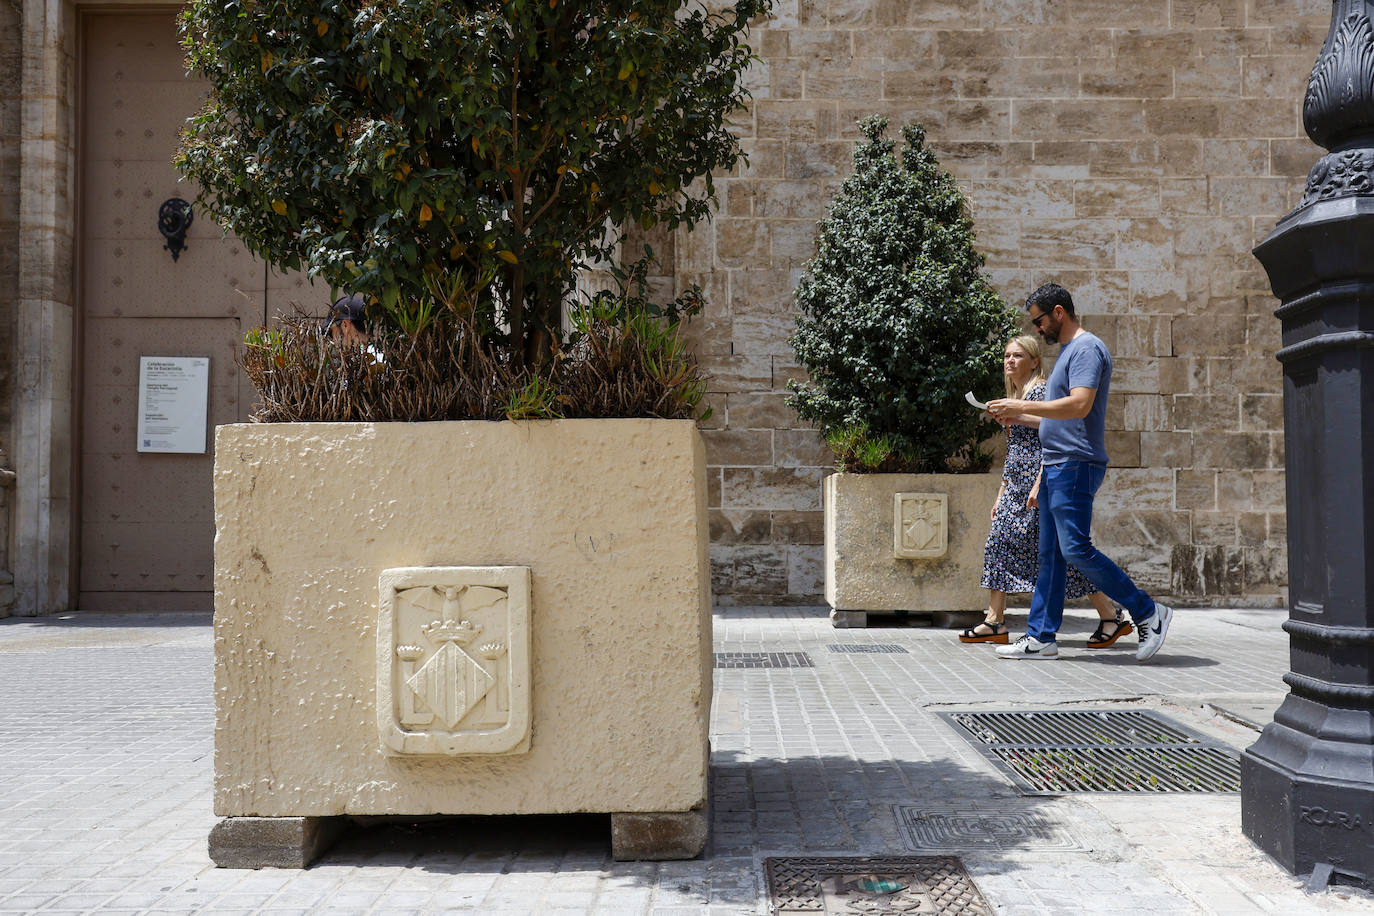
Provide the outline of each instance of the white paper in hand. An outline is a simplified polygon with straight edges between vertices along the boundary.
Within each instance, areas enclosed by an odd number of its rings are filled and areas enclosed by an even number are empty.
[[[971,391],[968,391],[965,396],[967,402],[976,409],[987,412],[988,408],[988,405],[977,400]]]

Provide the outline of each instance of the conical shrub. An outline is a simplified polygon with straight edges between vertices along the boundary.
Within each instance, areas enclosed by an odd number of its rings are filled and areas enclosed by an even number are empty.
[[[1001,351],[1019,321],[985,279],[967,202],[952,176],[941,170],[919,124],[904,127],[902,151],[886,136],[887,119],[873,116],[859,123],[864,136],[854,151],[854,168],[821,222],[816,255],[807,265],[796,291],[799,314],[792,345],[810,380],[791,384],[788,402],[802,418],[819,426],[847,470],[928,473],[985,469],[990,459],[977,445],[996,429],[963,399],[970,389],[985,398],[1001,391]]]

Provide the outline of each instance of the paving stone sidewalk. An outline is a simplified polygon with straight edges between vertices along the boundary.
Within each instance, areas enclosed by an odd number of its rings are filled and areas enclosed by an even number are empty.
[[[1138,913],[1280,914],[1374,912],[1374,896],[1345,886],[1312,896],[1242,837],[1237,795],[1022,795],[937,714],[962,709],[1116,708],[1153,710],[1236,749],[1247,747],[1282,698],[1288,650],[1278,610],[1181,610],[1163,653],[1151,665],[1136,665],[1132,645],[1097,653],[1083,647],[1092,615],[1070,611],[1057,662],[997,661],[988,646],[961,646],[950,631],[903,627],[835,631],[819,608],[730,608],[717,611],[715,641],[718,653],[782,653],[801,666],[717,668],[712,723],[712,840],[702,860],[670,863],[612,863],[606,817],[462,818],[416,823],[371,822],[354,828],[317,866],[305,871],[215,869],[207,859],[212,767],[211,635],[208,615],[77,616],[0,622],[0,913],[307,913],[654,914],[658,916],[739,916],[769,913],[764,868],[768,857],[956,855],[999,914]],[[940,824],[972,825],[972,833],[939,834]],[[980,823],[1001,825],[984,836]]]

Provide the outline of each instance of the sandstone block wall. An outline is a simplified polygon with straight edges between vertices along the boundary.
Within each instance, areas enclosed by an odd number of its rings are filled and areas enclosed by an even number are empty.
[[[0,446],[8,446],[8,427],[11,414],[13,367],[14,363],[13,310],[18,291],[17,271],[19,246],[13,242],[18,238],[19,216],[20,114],[21,64],[22,52],[20,16],[16,7],[0,3],[0,239],[9,240],[0,247],[0,353],[5,357],[0,362],[0,437]]]
[[[13,398],[13,370],[17,357],[15,346],[15,306],[18,295],[19,212],[20,102],[22,45],[19,9],[7,4],[0,4],[0,238],[6,241],[0,245],[0,454],[12,445],[10,429]],[[9,544],[13,483],[0,482],[0,617],[8,616],[13,599]],[[9,469],[9,458],[0,459],[0,473]]]
[[[1266,278],[1249,251],[1296,202],[1317,149],[1301,132],[1300,105],[1308,74],[1327,30],[1331,4],[1308,0],[787,0],[755,32],[754,104],[737,119],[751,162],[720,182],[722,210],[714,223],[676,239],[677,281],[701,283],[711,297],[708,311],[691,329],[713,382],[714,416],[707,431],[714,586],[720,603],[811,603],[821,600],[821,481],[833,460],[821,441],[783,404],[786,382],[800,373],[786,339],[794,323],[791,294],[833,192],[849,170],[856,120],[873,112],[926,125],[930,143],[969,194],[990,277],[1012,304],[1046,279],[1070,287],[1087,326],[1107,342],[1117,361],[1108,422],[1113,468],[1097,504],[1096,537],[1149,590],[1199,604],[1275,604],[1283,599],[1286,577],[1279,329]]]
[[[28,615],[68,608],[73,548],[71,517],[76,498],[73,483],[73,378],[80,369],[73,362],[74,271],[76,200],[74,160],[76,131],[77,15],[75,3],[8,3],[0,14],[0,136],[4,137],[0,184],[0,219],[13,220],[12,241],[0,266],[0,351],[9,355],[0,384],[0,447],[6,448],[18,476],[10,494],[8,564],[16,572],[14,611]]]
[[[689,331],[714,380],[707,428],[714,588],[721,603],[813,603],[822,600],[821,482],[833,458],[784,404],[786,381],[801,374],[786,340],[794,322],[791,294],[833,190],[847,173],[857,118],[876,112],[926,125],[932,145],[970,194],[989,275],[1011,302],[1051,277],[1073,288],[1088,325],[1113,347],[1118,369],[1110,418],[1114,466],[1098,505],[1097,536],[1148,588],[1186,600],[1220,604],[1277,603],[1286,585],[1278,324],[1266,280],[1248,251],[1293,204],[1318,151],[1301,132],[1299,111],[1305,80],[1327,29],[1331,5],[1321,0],[784,0],[752,36],[761,60],[751,75],[755,101],[737,122],[752,162],[720,180],[721,212],[713,223],[674,237],[650,233],[664,264],[653,280],[662,291],[698,282],[711,302]],[[52,526],[16,522],[8,559],[31,592],[29,605],[63,605],[69,533],[66,489],[47,485],[48,470],[69,465],[71,405],[61,395],[71,354],[60,346],[72,301],[75,7],[0,3],[0,237],[19,240],[0,248],[0,360],[0,444],[19,473],[10,514],[52,517]],[[18,359],[18,341],[52,341],[26,356]],[[21,137],[32,151],[20,180]],[[36,49],[26,65],[23,41]]]

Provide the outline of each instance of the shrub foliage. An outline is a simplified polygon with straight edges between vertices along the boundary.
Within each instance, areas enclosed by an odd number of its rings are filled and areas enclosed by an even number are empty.
[[[637,417],[696,419],[707,386],[696,361],[677,335],[678,324],[666,324],[643,312],[627,319],[607,309],[604,301],[578,312],[578,331],[549,360],[532,370],[513,369],[474,327],[459,322],[430,326],[411,336],[387,328],[374,337],[369,347],[343,345],[320,333],[317,319],[302,314],[285,318],[279,327],[252,332],[237,360],[261,396],[252,419],[261,422],[340,421],[406,421]]]
[[[811,378],[805,383],[792,383],[789,403],[802,418],[818,425],[846,469],[858,471],[903,471],[926,473],[986,469],[990,459],[977,444],[996,429],[964,401],[966,390],[986,397],[1000,389],[1002,348],[1019,321],[981,274],[982,256],[975,250],[973,225],[963,193],[927,147],[921,126],[905,126],[901,152],[886,134],[887,120],[874,116],[861,122],[863,140],[855,147],[853,172],[842,186],[820,228],[816,256],[807,265],[796,291],[799,313],[792,345]]]
[[[380,305],[387,323],[421,341],[427,325],[453,312],[461,335],[476,330],[488,346],[505,346],[511,372],[548,360],[559,347],[561,310],[580,264],[611,257],[622,225],[692,226],[709,215],[714,197],[712,174],[733,168],[742,153],[726,119],[749,98],[739,78],[752,57],[744,38],[750,20],[770,10],[774,0],[737,0],[705,6],[670,0],[191,0],[182,20],[189,67],[211,84],[208,101],[186,130],[178,162],[183,174],[202,186],[201,204],[249,248],[279,269],[306,269],[331,287],[365,294]],[[461,345],[448,341],[430,356]]]

